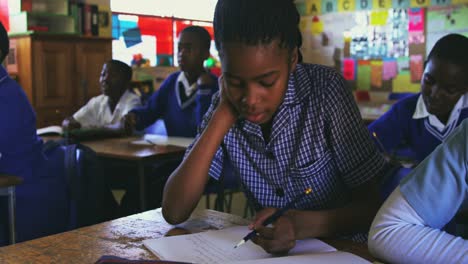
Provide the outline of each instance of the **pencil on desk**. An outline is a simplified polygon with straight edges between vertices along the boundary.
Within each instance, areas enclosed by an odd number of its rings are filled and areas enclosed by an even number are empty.
[[[313,190],[310,188],[308,188],[294,199],[291,201],[284,207],[278,210],[264,221],[262,224],[264,226],[268,226],[268,225],[273,223],[274,222],[288,210],[292,208],[296,202],[297,202],[305,196],[310,194]],[[234,248],[236,248],[243,244],[257,235],[257,231],[253,230],[242,239],[239,243],[234,246]]]

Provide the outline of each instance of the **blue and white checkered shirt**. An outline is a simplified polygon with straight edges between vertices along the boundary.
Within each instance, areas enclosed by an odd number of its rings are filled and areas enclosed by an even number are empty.
[[[309,187],[314,191],[295,205],[295,209],[307,209],[311,210],[330,209],[342,207],[351,200],[351,190],[361,185],[382,172],[386,163],[371,140],[368,132],[361,120],[360,113],[351,92],[346,86],[343,78],[332,69],[324,66],[304,64],[299,64],[296,69],[290,76],[285,97],[274,118],[269,142],[264,141],[260,126],[245,120],[239,120],[225,136],[224,141],[229,159],[240,178],[248,197],[253,199],[258,208],[265,207],[281,208]],[[212,162],[209,173],[211,177],[219,179],[223,166],[223,150],[219,148]],[[205,117],[201,130],[205,128],[219,102],[219,94],[214,96],[212,104]],[[275,191],[279,188],[284,189],[284,197],[278,196]]]

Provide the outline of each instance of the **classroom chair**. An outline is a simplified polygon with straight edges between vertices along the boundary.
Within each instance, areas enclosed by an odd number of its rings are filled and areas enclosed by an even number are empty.
[[[10,244],[16,244],[16,205],[15,186],[21,184],[23,180],[20,177],[8,175],[0,175],[0,196],[8,196],[8,212],[9,240]]]

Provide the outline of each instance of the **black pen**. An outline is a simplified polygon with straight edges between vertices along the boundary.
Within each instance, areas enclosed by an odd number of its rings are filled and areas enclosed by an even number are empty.
[[[268,226],[268,225],[273,223],[274,222],[288,210],[292,207],[293,207],[295,203],[304,197],[312,192],[312,188],[307,188],[303,193],[299,195],[284,207],[278,210],[264,221],[262,225],[264,226]],[[253,230],[242,239],[234,248],[236,248],[243,244],[257,235],[257,231]]]

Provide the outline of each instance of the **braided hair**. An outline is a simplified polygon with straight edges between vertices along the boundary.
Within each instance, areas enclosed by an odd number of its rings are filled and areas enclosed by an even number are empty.
[[[300,17],[293,0],[218,0],[215,10],[213,22],[216,48],[222,53],[222,43],[233,42],[239,42],[249,45],[263,45],[268,44],[277,39],[281,48],[287,48],[291,53],[295,48],[300,48],[302,44],[302,37],[298,25],[299,25]],[[298,49],[298,62],[302,62],[302,55]]]

